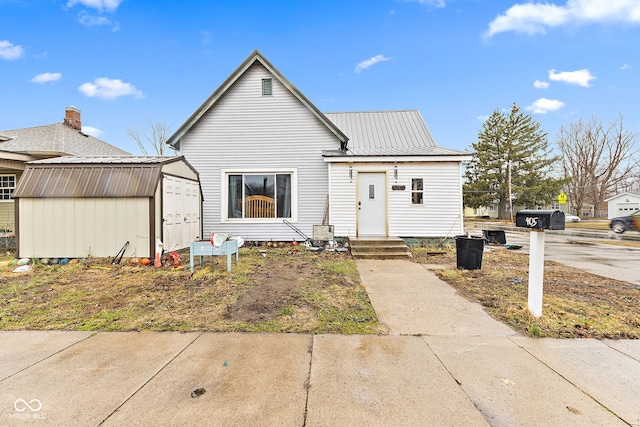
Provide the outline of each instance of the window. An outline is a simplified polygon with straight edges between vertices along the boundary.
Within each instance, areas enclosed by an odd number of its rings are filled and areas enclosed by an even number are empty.
[[[412,178],[411,183],[411,198],[412,204],[423,204],[423,193],[424,195],[423,186],[423,178]]]
[[[16,175],[0,175],[0,201],[9,201],[13,200],[12,198],[12,194],[15,188],[16,182]]]
[[[292,189],[293,173],[231,173],[227,175],[227,219],[264,218],[292,218]]]
[[[266,79],[262,79],[262,95],[265,96],[271,96],[272,94],[272,80],[273,79],[270,78]]]

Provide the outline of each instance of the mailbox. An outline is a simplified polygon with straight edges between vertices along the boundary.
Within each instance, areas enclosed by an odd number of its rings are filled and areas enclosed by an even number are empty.
[[[565,216],[563,212],[559,210],[519,210],[516,214],[516,227],[523,227],[532,229],[561,230],[565,230]]]

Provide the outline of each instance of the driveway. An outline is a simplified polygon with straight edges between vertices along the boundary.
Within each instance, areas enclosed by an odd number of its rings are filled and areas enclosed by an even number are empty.
[[[556,233],[552,231],[545,231],[545,259],[554,261],[602,276],[628,282],[640,286],[640,248],[612,245],[598,242],[611,241],[607,236],[602,238],[569,236]],[[526,230],[521,232],[517,231],[510,231],[506,232],[507,243],[523,245],[522,251],[529,253],[530,232]]]

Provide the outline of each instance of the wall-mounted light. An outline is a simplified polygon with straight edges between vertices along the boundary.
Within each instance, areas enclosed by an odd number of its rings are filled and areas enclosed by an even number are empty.
[[[352,166],[349,166],[349,177],[351,183],[353,178],[353,173]]]
[[[397,166],[394,166],[394,178],[397,183],[398,175],[398,170]]]

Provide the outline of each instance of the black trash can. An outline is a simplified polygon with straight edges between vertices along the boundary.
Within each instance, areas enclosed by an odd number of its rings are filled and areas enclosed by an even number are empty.
[[[476,270],[481,269],[484,244],[484,237],[466,236],[455,236],[456,244],[457,266],[458,269]]]
[[[497,244],[502,245],[506,244],[506,238],[504,230],[483,230],[484,236],[488,244]]]

